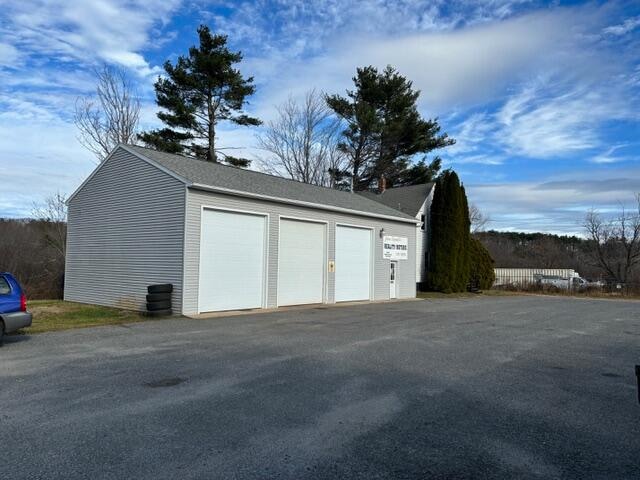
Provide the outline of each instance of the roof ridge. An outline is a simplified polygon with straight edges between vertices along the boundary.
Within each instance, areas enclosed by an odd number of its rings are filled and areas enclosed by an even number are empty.
[[[214,165],[234,169],[239,171],[250,172],[292,182],[298,184],[324,189],[334,192],[339,192],[349,194],[355,194],[361,192],[349,192],[351,191],[337,189],[330,187],[308,183],[298,180],[256,170],[252,170],[247,168],[243,168],[218,162],[209,162],[200,158],[190,156],[182,154],[166,152],[148,147],[144,146],[128,144],[122,144],[128,147],[134,147],[155,152],[178,157],[190,160],[196,160],[208,165]]]
[[[377,195],[385,195],[383,194],[390,191],[397,190],[395,191],[402,189],[419,187],[423,187],[435,184],[435,183],[436,182],[432,181],[431,182],[427,182],[418,184],[408,185],[404,185],[396,187],[391,187],[387,188],[382,192]],[[371,192],[375,194],[377,192]]]
[[[410,220],[412,216],[392,206],[383,204],[373,199],[358,194],[362,192],[353,192],[307,183],[273,174],[237,167],[216,162],[211,162],[182,154],[165,152],[144,146],[121,144],[122,148],[149,160],[186,180],[195,188],[216,188],[225,191],[245,192],[249,196],[255,195],[292,202],[301,202],[329,209],[341,208],[367,215],[398,218]]]

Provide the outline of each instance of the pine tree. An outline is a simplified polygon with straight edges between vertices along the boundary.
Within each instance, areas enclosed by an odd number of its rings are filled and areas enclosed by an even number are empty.
[[[382,127],[381,120],[377,107],[379,95],[379,74],[374,67],[357,68],[357,73],[353,80],[356,90],[348,90],[346,97],[338,95],[326,96],[327,104],[346,125],[342,135],[342,139],[338,145],[339,150],[345,155],[349,163],[348,169],[333,173],[344,182],[345,178],[350,178],[351,190],[358,191],[368,189],[369,185],[362,178],[373,163],[379,150],[379,145]]]
[[[347,96],[334,95],[327,97],[327,103],[347,125],[343,133],[343,140],[338,147],[349,157],[350,167],[346,173],[351,177],[354,190],[365,190],[375,188],[380,178],[385,176],[388,186],[409,185],[431,181],[441,168],[438,157],[428,164],[423,160],[414,165],[413,161],[416,155],[424,155],[432,151],[456,143],[445,134],[441,134],[437,120],[424,120],[418,111],[417,104],[420,92],[413,89],[412,83],[390,66],[381,72],[371,66],[358,69],[353,81],[356,89],[347,91]]]
[[[199,47],[194,46],[189,49],[188,56],[180,56],[174,65],[169,61],[165,62],[164,67],[167,76],[158,78],[155,84],[157,105],[163,109],[156,115],[167,127],[142,133],[140,137],[143,142],[155,148],[172,153],[184,153],[213,162],[221,160],[234,165],[246,167],[251,161],[225,154],[216,147],[216,128],[220,122],[226,121],[245,126],[261,124],[259,119],[244,114],[243,109],[247,97],[254,93],[253,77],[244,78],[234,66],[242,60],[242,53],[232,52],[227,48],[227,35],[212,34],[208,26],[202,25],[198,29]]]

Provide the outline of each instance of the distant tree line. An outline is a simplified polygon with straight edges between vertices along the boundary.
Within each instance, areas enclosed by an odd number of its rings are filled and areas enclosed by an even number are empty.
[[[501,268],[570,268],[576,270],[582,276],[590,280],[615,281],[623,282],[624,278],[616,275],[617,267],[612,268],[613,275],[601,266],[596,258],[598,249],[597,242],[591,239],[574,236],[565,236],[541,233],[500,232],[491,230],[484,232],[478,232],[473,235],[486,247],[495,262],[495,266]],[[627,282],[640,284],[640,268],[635,265],[628,275]],[[625,257],[621,252],[612,254],[609,261],[616,265],[624,263]]]
[[[487,248],[495,262],[495,266],[499,268],[572,268],[586,275],[590,273],[597,273],[595,267],[588,267],[587,242],[582,238],[575,236],[563,236],[541,233],[503,232],[490,230],[483,232],[477,232],[473,235]]]
[[[64,195],[56,194],[46,199],[42,205],[35,205],[30,219],[0,219],[0,270],[12,273],[19,280],[30,299],[49,299],[62,298],[63,290],[66,246],[66,208]]]

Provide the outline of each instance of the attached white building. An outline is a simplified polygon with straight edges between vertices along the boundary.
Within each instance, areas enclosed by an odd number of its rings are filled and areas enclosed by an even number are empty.
[[[417,222],[416,233],[416,239],[417,247],[415,252],[416,256],[416,280],[419,289],[426,282],[427,278],[429,243],[429,234],[428,230],[430,223],[430,213],[435,187],[435,182],[403,187],[389,188],[378,194],[370,193],[365,193],[366,196],[415,218]]]
[[[65,300],[143,310],[147,285],[165,283],[174,284],[172,301],[174,312],[192,315],[205,312],[275,307],[289,305],[381,300],[416,297],[416,258],[421,257],[423,238],[415,213],[409,214],[356,194],[310,185],[274,176],[135,146],[121,145],[99,166],[69,199],[65,295]]]

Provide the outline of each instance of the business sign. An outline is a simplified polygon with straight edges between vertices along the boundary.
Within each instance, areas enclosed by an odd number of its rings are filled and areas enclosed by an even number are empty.
[[[391,260],[408,260],[408,237],[391,236],[383,236],[383,258]]]

